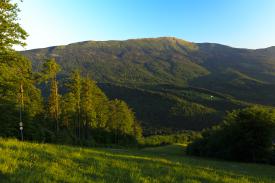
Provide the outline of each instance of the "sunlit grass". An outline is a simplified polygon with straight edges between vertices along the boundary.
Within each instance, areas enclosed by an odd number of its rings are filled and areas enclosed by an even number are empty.
[[[55,145],[41,144],[22,142],[9,139],[0,139],[0,181],[3,182],[96,182],[104,182],[108,183],[119,182],[189,182],[195,183],[202,182],[211,182],[220,183],[225,182],[229,183],[236,182],[275,182],[275,167],[266,165],[235,163],[204,159],[191,157],[184,155],[184,147],[181,145],[175,145],[138,150],[130,149],[83,148]]]

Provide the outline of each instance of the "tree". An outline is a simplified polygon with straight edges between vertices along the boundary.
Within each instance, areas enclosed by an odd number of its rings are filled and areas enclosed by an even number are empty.
[[[90,80],[87,76],[86,78],[84,78],[82,82],[81,99],[81,117],[83,121],[83,125],[85,130],[85,137],[87,140],[88,136],[88,129],[91,127],[96,127],[96,108],[94,91],[93,91],[95,86],[94,81]],[[79,129],[80,131],[80,127],[79,125]],[[79,135],[80,137],[80,134]]]
[[[119,141],[124,139],[119,139],[120,136],[130,136],[135,137],[136,132],[138,136],[140,132],[137,132],[140,130],[137,125],[135,119],[134,114],[130,108],[129,110],[129,108],[125,102],[117,99],[116,99],[109,102],[109,109],[110,107],[109,117],[107,125],[107,129],[110,131],[115,133],[115,143],[120,143]]]
[[[83,79],[78,71],[73,72],[66,85],[67,92],[62,97],[59,93],[59,85],[57,76],[61,69],[54,59],[46,60],[40,73],[35,73],[38,77],[34,77],[30,61],[12,49],[14,45],[24,46],[27,34],[20,26],[17,22],[17,17],[19,10],[16,3],[11,3],[11,0],[1,0],[0,3],[0,114],[0,136],[9,137],[18,137],[18,122],[24,120],[24,129],[26,126],[26,138],[32,140],[40,140],[50,142],[72,143],[74,139],[84,144],[94,144],[93,140],[97,132],[100,142],[104,142],[105,137],[110,137],[114,130],[116,132],[125,139],[135,137],[141,137],[141,126],[135,121],[134,113],[130,110],[125,102],[117,100],[110,102],[104,93],[97,87],[96,82],[87,77]],[[48,87],[49,91],[45,95],[47,99],[45,107],[42,104],[42,98],[40,90],[36,87],[37,81],[44,82]],[[71,129],[76,130],[78,139],[71,133]],[[50,124],[49,121],[52,121],[53,129],[49,128]],[[20,108],[20,120],[17,114]],[[43,114],[46,107],[46,115]]]
[[[61,70],[60,66],[56,63],[55,59],[49,59],[44,63],[42,73],[42,77],[47,83],[49,80],[50,84],[50,93],[48,99],[48,112],[50,119],[52,119],[56,124],[56,131],[58,134],[59,129],[59,125],[60,109],[59,103],[60,99],[60,96],[58,90],[58,86],[57,75],[60,70]]]
[[[76,110],[77,108],[75,98],[73,94],[71,93],[66,93],[66,94],[62,96],[61,105],[61,117],[62,125],[67,128],[77,129],[75,128],[77,127],[75,117],[76,119]]]
[[[62,108],[63,112],[63,116],[65,116],[71,120],[67,119],[65,120],[68,120],[67,125],[67,127],[70,120],[71,125],[73,125],[75,129],[77,129],[76,133],[78,137],[80,136],[81,112],[80,104],[81,100],[81,77],[79,71],[73,71],[66,84],[65,85],[68,91],[68,93],[64,95],[62,102],[63,102]]]
[[[275,111],[273,110],[257,106],[253,106],[245,109],[240,110],[236,110],[228,114],[221,125],[212,128],[212,129],[204,131],[202,134],[202,138],[197,140],[191,144],[188,148],[188,152],[191,154],[197,155],[214,157],[232,160],[255,162],[269,162],[271,158],[272,150],[272,139],[274,139],[275,125]]]
[[[36,115],[38,115],[42,110],[42,99],[40,91],[35,85],[30,61],[21,55],[15,52],[5,52],[5,57],[0,57],[0,99],[1,121],[1,129],[3,133],[3,136],[9,136],[18,137],[19,126],[19,122],[23,122],[24,126],[24,132],[30,132],[23,135],[28,139],[32,136],[33,132],[32,130],[34,125],[33,121]],[[5,127],[9,127],[6,130]]]
[[[4,133],[0,136],[11,136],[18,137],[19,121],[24,121],[24,130],[28,132],[25,136],[29,139],[31,139],[34,133],[33,129],[34,125],[33,121],[36,115],[40,113],[42,109],[42,100],[40,92],[35,85],[30,61],[12,49],[14,45],[26,46],[24,42],[27,36],[27,34],[21,27],[18,22],[18,14],[19,10],[16,3],[13,3],[9,0],[2,0],[0,3],[0,91],[1,131]],[[20,108],[20,116],[18,116],[18,111]]]
[[[28,35],[26,32],[20,25],[17,21],[18,21],[18,12],[20,11],[17,4],[15,3],[11,3],[11,0],[1,0],[0,3],[0,53],[4,53],[3,52],[8,50],[12,50],[12,46],[17,45],[25,46],[26,45],[24,41]]]

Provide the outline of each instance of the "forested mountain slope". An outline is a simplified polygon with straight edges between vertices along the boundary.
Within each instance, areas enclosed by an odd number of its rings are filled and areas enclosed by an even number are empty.
[[[54,57],[62,67],[61,79],[71,71],[79,68],[83,73],[95,79],[110,98],[122,98],[133,108],[143,125],[159,128],[196,129],[207,127],[218,122],[227,110],[244,107],[252,103],[275,106],[275,47],[255,50],[239,49],[217,44],[203,43],[198,44],[171,37],[165,37],[120,41],[89,41],[60,46],[32,50],[21,52],[32,60],[35,70],[39,70],[45,58]]]

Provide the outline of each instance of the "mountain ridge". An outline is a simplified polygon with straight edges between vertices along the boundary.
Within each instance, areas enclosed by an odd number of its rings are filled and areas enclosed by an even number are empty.
[[[217,123],[226,112],[228,110],[244,107],[251,104],[255,104],[275,106],[275,53],[275,47],[271,47],[264,49],[240,49],[214,43],[195,43],[172,37],[133,39],[123,41],[89,41],[74,43],[64,46],[58,46],[21,52],[32,61],[34,70],[40,70],[42,64],[45,59],[54,57],[61,66],[63,70],[60,75],[61,81],[63,76],[67,75],[73,70],[78,69],[82,71],[83,75],[88,75],[99,83],[104,91],[111,98],[117,98],[125,100],[134,110],[137,114],[139,120],[144,122],[144,124],[160,124],[161,127],[172,127],[186,129],[200,129]],[[199,119],[193,114],[201,114],[208,114],[206,123],[203,117]],[[228,97],[215,96],[214,103],[211,98],[211,93],[219,93]],[[144,98],[135,99],[135,97],[140,95]],[[160,95],[153,94],[149,92],[158,92]],[[145,99],[152,102],[152,104],[142,100]],[[162,118],[154,117],[160,115]],[[163,106],[158,106],[160,102]]]
[[[160,36],[162,37],[144,38],[132,38],[119,40],[113,39],[115,40],[109,39],[111,40],[93,40],[79,41],[66,44],[55,45],[42,47],[37,48],[33,48],[24,50],[19,50],[19,52],[22,52],[34,50],[45,49],[55,47],[62,47],[74,44],[90,42],[123,42],[127,41],[144,40],[149,40],[166,39],[174,39],[184,41],[190,43],[199,44],[203,45],[204,44],[209,44],[223,46],[235,49],[252,50],[260,50],[271,49],[275,49],[275,46],[271,46],[259,48],[250,48],[240,47],[230,46],[225,44],[213,42],[199,42],[187,41],[187,40],[171,36]]]

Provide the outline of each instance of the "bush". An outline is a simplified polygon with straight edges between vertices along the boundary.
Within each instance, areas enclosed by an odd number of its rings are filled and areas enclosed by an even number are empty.
[[[274,138],[275,120],[275,114],[274,110],[272,110],[256,106],[240,110],[236,110],[230,113],[225,117],[224,122],[220,125],[207,130],[203,131],[201,138],[195,141],[187,147],[187,153],[193,155],[203,156],[219,158],[230,160],[233,160],[249,162],[258,162],[271,163],[272,159],[272,139]]]

